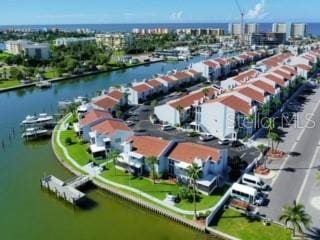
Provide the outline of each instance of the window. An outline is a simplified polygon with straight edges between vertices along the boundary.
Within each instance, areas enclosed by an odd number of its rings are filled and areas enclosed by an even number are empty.
[[[121,138],[116,138],[115,141],[117,143],[121,143]]]

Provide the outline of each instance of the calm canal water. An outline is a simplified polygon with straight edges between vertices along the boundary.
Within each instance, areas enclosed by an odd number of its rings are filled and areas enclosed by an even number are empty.
[[[127,83],[132,81],[151,77],[154,73],[158,73],[176,68],[180,69],[185,67],[191,62],[178,62],[176,63],[160,63],[109,73],[56,83],[49,90],[43,90],[31,88],[0,94],[0,214],[0,239],[7,240],[22,239],[26,240],[47,239],[68,239],[72,240],[103,239],[144,239],[167,240],[173,239],[196,240],[207,239],[208,237],[165,219],[140,209],[135,206],[111,196],[100,190],[93,190],[88,193],[89,197],[97,204],[88,210],[76,210],[40,189],[39,179],[46,174],[53,174],[60,178],[65,179],[72,177],[56,160],[51,148],[49,141],[25,144],[20,137],[21,133],[19,122],[28,114],[44,112],[55,113],[58,100],[71,99],[79,95],[93,96],[97,90],[114,85]],[[201,58],[193,58],[193,63]],[[1,146],[3,141],[5,147]]]

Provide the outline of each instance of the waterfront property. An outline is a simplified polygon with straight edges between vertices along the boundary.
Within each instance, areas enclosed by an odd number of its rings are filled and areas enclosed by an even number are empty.
[[[207,88],[207,96],[201,95],[201,91],[193,92],[186,96],[170,101],[165,104],[155,107],[155,113],[162,122],[175,126],[186,122],[194,125],[196,131],[210,134],[220,139],[227,138],[233,140],[249,137],[256,131],[259,126],[255,119],[262,114],[262,110],[269,109],[267,114],[271,114],[271,109],[275,110],[280,107],[279,104],[288,98],[293,89],[296,89],[301,83],[302,78],[307,79],[312,68],[316,62],[316,58],[320,56],[318,49],[298,56],[294,56],[290,53],[281,53],[262,61],[256,65],[255,69],[250,69],[220,82],[220,89],[217,88],[214,95],[210,90],[212,87]],[[214,61],[210,61],[211,66],[218,66]],[[247,55],[253,60],[255,56],[248,53]],[[203,66],[210,63],[200,63]]]
[[[180,126],[185,123],[189,123],[194,120],[196,112],[197,107],[204,102],[214,98],[219,94],[220,89],[214,86],[209,86],[198,90],[191,92],[187,95],[178,99],[170,101],[164,104],[155,107],[154,112],[157,117],[161,122],[169,124],[173,126]]]
[[[227,150],[219,150],[214,148],[188,142],[171,141],[149,136],[135,136],[123,144],[124,148],[122,156],[118,161],[119,165],[123,168],[131,170],[136,174],[141,175],[145,172],[151,172],[151,168],[147,161],[147,157],[157,157],[157,162],[155,165],[155,170],[158,176],[169,176],[173,178],[178,182],[185,184],[189,184],[189,178],[187,174],[187,169],[192,163],[196,163],[201,168],[202,174],[202,178],[197,181],[198,190],[201,191],[205,194],[210,194],[218,187],[223,185],[223,180],[227,170],[227,162],[228,154]]]
[[[89,132],[90,142],[90,149],[94,157],[96,157],[100,155],[104,156],[112,150],[110,149],[115,149],[119,151],[123,151],[122,143],[128,139],[133,136],[133,132],[122,120],[118,119],[113,119],[109,118],[104,120],[99,123],[94,124],[91,128],[91,131]]]
[[[40,60],[48,60],[50,57],[50,48],[49,44],[43,43],[34,43],[30,41],[24,40],[17,40],[15,41],[7,41],[6,44],[6,48],[7,52],[16,55],[20,54],[28,57]]]

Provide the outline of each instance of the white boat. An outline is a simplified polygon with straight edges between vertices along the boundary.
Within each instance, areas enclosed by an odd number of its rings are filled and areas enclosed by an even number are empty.
[[[47,136],[50,132],[50,131],[46,129],[36,128],[27,128],[23,134],[22,133],[22,137],[27,139],[29,139],[27,138],[32,139],[40,137]]]
[[[46,113],[41,113],[37,116],[33,115],[28,115],[21,123],[21,125],[27,126],[30,125],[39,125],[48,124],[52,122],[53,118],[53,116],[49,115]]]
[[[36,83],[36,86],[40,88],[47,88],[51,87],[51,82],[47,81],[43,81],[45,80],[41,81],[40,81]]]
[[[87,102],[87,98],[80,96],[79,96],[75,98],[73,102],[76,104],[82,104]]]
[[[21,125],[27,125],[36,124],[37,123],[37,119],[38,119],[36,116],[32,115],[28,115],[21,123]]]
[[[40,113],[38,119],[37,118],[37,123],[45,123],[49,122],[53,120],[53,116],[51,116],[46,113]]]

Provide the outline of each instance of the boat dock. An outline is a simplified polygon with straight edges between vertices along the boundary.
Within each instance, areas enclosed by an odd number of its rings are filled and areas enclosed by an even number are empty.
[[[87,196],[82,192],[77,189],[77,188],[87,183],[91,180],[89,176],[81,176],[77,177],[65,182],[52,175],[50,175],[41,179],[41,187],[46,189],[56,194],[58,198],[61,198],[74,205],[75,205]]]

